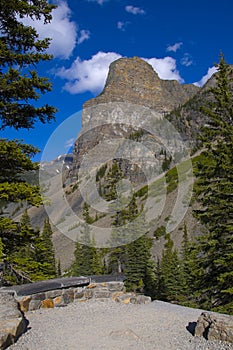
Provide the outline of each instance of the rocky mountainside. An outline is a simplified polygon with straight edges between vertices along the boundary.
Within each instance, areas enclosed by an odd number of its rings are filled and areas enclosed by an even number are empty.
[[[48,164],[44,164],[41,169],[44,178],[48,180],[48,191],[44,194],[49,196],[52,203],[56,203],[53,215],[54,233],[54,242],[57,258],[60,258],[63,271],[69,267],[73,258],[74,242],[72,238],[78,225],[77,219],[71,220],[73,211],[80,218],[84,201],[89,198],[91,204],[95,203],[96,198],[100,195],[96,187],[104,186],[114,161],[118,158],[124,178],[133,182],[133,189],[136,193],[138,207],[147,205],[146,214],[153,216],[154,212],[163,208],[156,220],[149,219],[151,237],[154,237],[154,247],[153,251],[155,256],[160,255],[164,244],[164,238],[161,234],[166,226],[175,227],[171,235],[178,247],[181,242],[185,222],[191,237],[199,233],[200,229],[192,215],[192,208],[188,207],[185,216],[176,223],[177,212],[184,210],[187,204],[181,189],[185,192],[185,186],[179,188],[178,183],[182,177],[182,181],[190,177],[190,169],[185,165],[186,171],[181,170],[180,179],[172,169],[166,178],[167,183],[165,187],[167,192],[165,202],[158,192],[161,185],[161,172],[171,168],[187,155],[187,149],[186,140],[191,141],[203,122],[199,111],[206,89],[201,89],[193,85],[182,85],[175,81],[161,80],[151,66],[140,58],[133,58],[121,58],[110,65],[109,72],[103,92],[97,97],[86,102],[83,107],[82,124],[82,129],[75,144],[73,156],[58,159]],[[105,228],[112,224],[111,214],[106,214],[95,208],[90,207],[90,214],[95,220],[96,232],[98,227]],[[29,213],[33,226],[42,226],[47,213],[42,208],[30,208]],[[93,174],[97,184],[93,188],[90,179]],[[82,177],[87,185],[82,189]],[[99,176],[95,177],[96,171],[100,171]],[[63,186],[59,186],[62,178]],[[147,192],[147,184],[151,185]],[[102,169],[107,164],[103,174]],[[18,212],[14,217],[20,216]]]

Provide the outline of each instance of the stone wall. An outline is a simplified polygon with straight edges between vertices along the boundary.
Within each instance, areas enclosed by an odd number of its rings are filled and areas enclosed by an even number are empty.
[[[17,300],[20,306],[21,311],[26,312],[36,310],[42,308],[46,308],[63,307],[75,301],[81,302],[85,302],[91,299],[97,299],[103,301],[107,299],[111,299],[124,304],[131,303],[147,303],[151,301],[152,298],[141,295],[137,295],[133,293],[126,293],[124,283],[119,281],[112,281],[114,282],[91,283],[87,286],[67,288],[63,289],[52,290],[40,293],[24,296],[16,296],[16,300]]]

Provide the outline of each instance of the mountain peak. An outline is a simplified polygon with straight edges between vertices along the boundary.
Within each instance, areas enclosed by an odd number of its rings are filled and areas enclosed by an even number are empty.
[[[129,102],[134,104],[141,105],[151,108],[159,112],[169,111],[178,105],[184,102],[197,92],[198,88],[193,85],[181,85],[175,80],[161,80],[150,64],[138,57],[133,57],[131,58],[121,58],[111,63],[109,69],[108,76],[102,93],[97,97],[86,102],[83,107],[86,108],[102,103],[115,102]]]

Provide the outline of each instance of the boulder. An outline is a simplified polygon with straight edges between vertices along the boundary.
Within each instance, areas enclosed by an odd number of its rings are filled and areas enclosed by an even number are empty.
[[[5,349],[12,344],[17,340],[19,336],[25,332],[27,327],[27,321],[25,318],[23,313],[19,310],[19,306],[13,295],[6,293],[0,293],[0,350]]]
[[[41,307],[44,308],[54,308],[54,303],[52,299],[46,299],[41,302]]]
[[[17,299],[17,300],[19,304],[20,309],[22,312],[26,312],[29,311],[29,307],[31,300],[31,296],[27,296],[25,297],[21,297]]]
[[[77,287],[79,288],[75,288],[74,291],[74,299],[80,299],[84,297],[84,293],[85,289],[82,287]]]
[[[45,295],[46,299],[51,299],[55,298],[59,296],[61,296],[62,292],[62,290],[58,289],[60,290],[54,290],[46,292]]]
[[[126,294],[119,295],[119,296],[115,298],[115,301],[120,303],[123,304],[129,304],[131,300],[131,299],[134,295],[131,293],[124,293]]]
[[[106,288],[100,288],[102,289],[98,289],[94,291],[93,296],[93,297],[97,299],[102,298],[110,298],[111,294],[109,290]]]
[[[33,311],[39,309],[41,306],[41,301],[39,300],[31,300],[29,306],[29,310],[27,311]]]
[[[110,291],[115,291],[113,292],[120,291],[118,292],[122,291],[126,291],[125,290],[124,282],[116,281],[109,281],[111,282],[106,282],[106,286],[109,290]]]
[[[224,341],[228,342],[233,343],[233,317],[231,316],[219,314],[213,314],[206,312],[202,312],[202,313],[198,319],[197,322],[195,329],[195,333],[194,334],[199,337],[202,336],[206,338],[208,340],[215,340]]]
[[[137,304],[147,304],[151,302],[151,297],[143,295],[137,295],[130,298],[130,303]]]

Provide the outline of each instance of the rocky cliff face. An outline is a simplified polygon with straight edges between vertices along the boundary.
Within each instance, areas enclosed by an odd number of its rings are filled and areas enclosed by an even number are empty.
[[[183,103],[197,92],[199,88],[191,84],[185,85],[180,85],[176,80],[161,80],[150,64],[137,57],[131,58],[121,58],[110,64],[107,80],[103,92],[97,97],[86,102],[83,107],[85,109],[101,103],[116,102],[127,102],[148,107],[160,113],[170,111],[175,107]],[[87,121],[84,114],[83,124]]]
[[[93,149],[103,140],[113,140],[120,137],[129,138],[140,130],[145,130],[140,140],[150,144],[151,138],[150,131],[157,128],[156,124],[158,120],[164,117],[164,114],[169,112],[176,107],[182,104],[197,93],[199,88],[191,84],[185,85],[180,85],[177,81],[161,80],[158,75],[148,63],[137,57],[131,58],[122,58],[117,60],[110,65],[109,71],[105,86],[102,93],[98,96],[86,102],[83,106],[82,122],[83,128],[75,145],[74,154],[74,172],[79,168],[83,158],[89,151]],[[155,153],[160,152],[159,146],[150,150]]]

